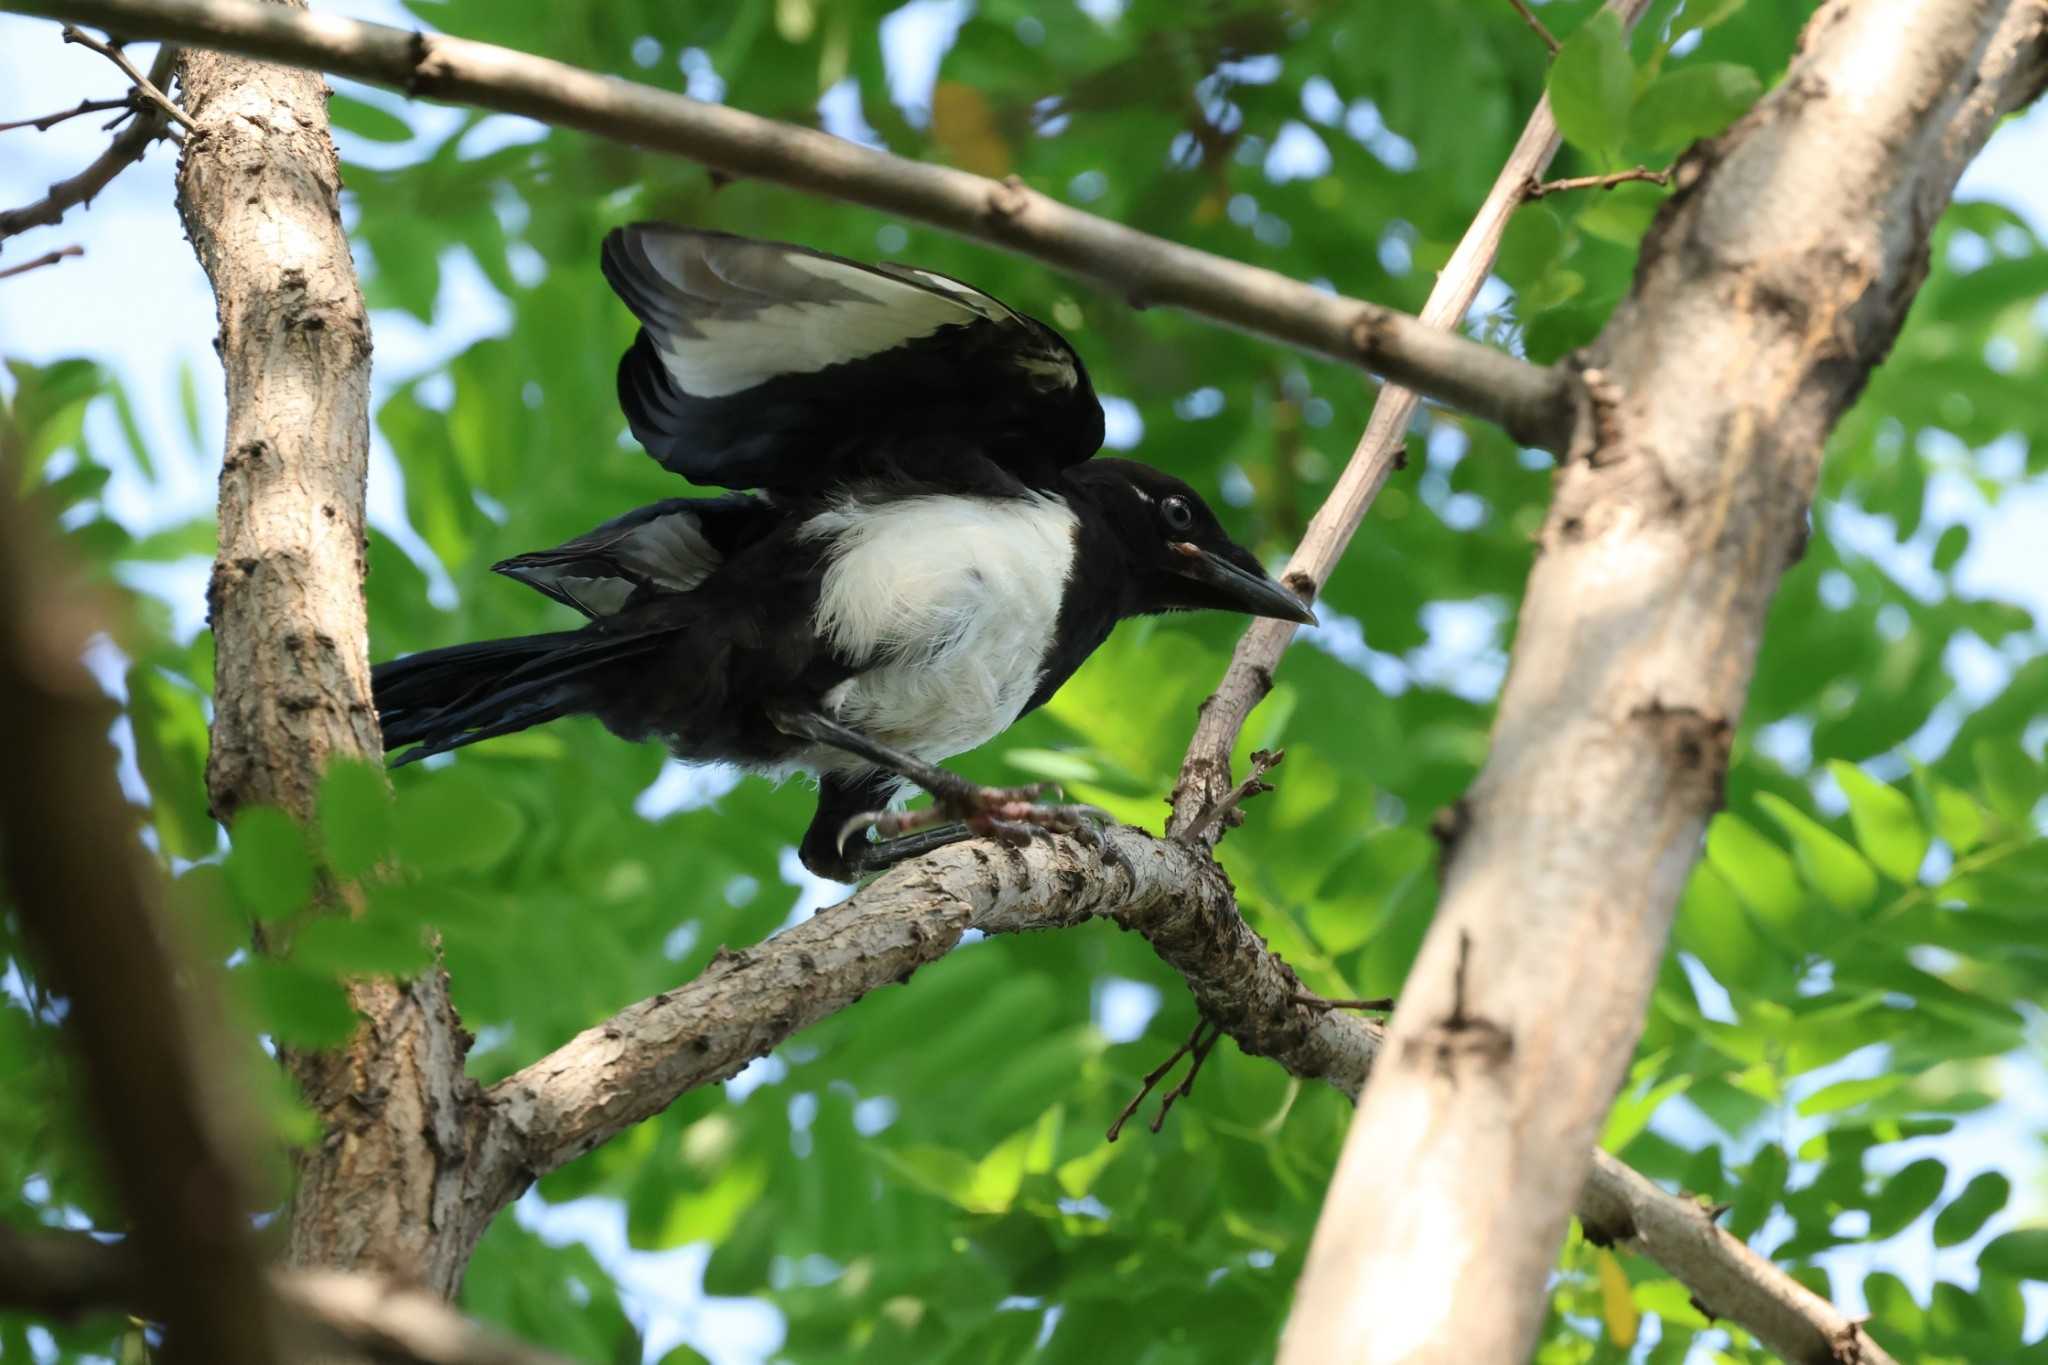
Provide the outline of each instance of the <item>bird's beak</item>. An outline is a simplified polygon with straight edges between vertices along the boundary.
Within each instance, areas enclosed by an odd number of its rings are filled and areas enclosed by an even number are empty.
[[[1252,615],[1282,619],[1306,625],[1318,625],[1317,617],[1297,596],[1259,570],[1244,568],[1224,557],[1186,541],[1171,546],[1179,558],[1177,572],[1219,591],[1232,608]]]

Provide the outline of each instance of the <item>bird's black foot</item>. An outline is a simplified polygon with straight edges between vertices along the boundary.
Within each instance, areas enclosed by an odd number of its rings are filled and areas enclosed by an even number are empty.
[[[1010,788],[983,787],[944,773],[948,781],[930,784],[933,805],[913,811],[866,811],[849,818],[837,833],[840,848],[862,830],[871,830],[883,840],[870,848],[871,855],[891,850],[904,838],[937,826],[958,825],[963,836],[991,837],[1017,848],[1029,843],[1034,836],[1056,833],[1074,836],[1090,843],[1099,842],[1095,824],[1108,822],[1112,818],[1100,809],[1082,804],[1040,804],[1038,800],[1050,790],[1049,783]]]
[[[915,757],[893,749],[816,712],[794,711],[773,714],[773,722],[786,733],[829,745],[873,763],[876,770],[862,777],[829,776],[823,781],[819,810],[798,851],[805,866],[815,874],[845,882],[967,837],[987,836],[1018,846],[1041,834],[1064,833],[1098,845],[1097,825],[1111,822],[1109,814],[1091,806],[1059,803],[1040,804],[1038,799],[1051,789],[1047,783],[1013,788],[984,787]],[[916,811],[892,812],[879,807],[896,787],[895,778],[905,779],[932,795],[933,805]],[[880,842],[853,841],[865,829],[881,836]]]

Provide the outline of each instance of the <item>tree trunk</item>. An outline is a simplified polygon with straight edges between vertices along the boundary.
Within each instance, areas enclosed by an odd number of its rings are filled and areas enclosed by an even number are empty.
[[[219,549],[208,593],[217,675],[208,781],[214,812],[225,821],[246,804],[271,804],[310,821],[322,772],[332,759],[382,761],[369,680],[363,595],[370,344],[369,325],[339,213],[340,179],[320,74],[196,50],[179,64],[186,108],[198,124],[180,159],[177,200],[188,234],[216,292],[227,400],[227,429],[219,493]],[[344,1050],[285,1057],[323,1126],[324,1140],[299,1155],[287,1259],[297,1266],[373,1270],[450,1296],[475,1239],[446,1236],[450,1204],[459,1198],[462,1108],[474,1091],[461,1069],[467,1044],[438,971],[412,983],[361,981],[350,992],[364,1023]]]
[[[1644,241],[1633,289],[1593,349],[1587,378],[1603,396],[1598,449],[1560,467],[1485,768],[1446,825],[1444,893],[1333,1180],[1282,1347],[1282,1361],[1419,1365],[1526,1361],[1544,1316],[1547,1278],[1603,1122],[1633,1051],[1674,910],[1715,807],[1773,591],[1804,545],[1807,513],[1827,436],[1888,350],[1925,273],[1929,235],[1961,172],[2001,115],[2039,91],[2044,61],[2039,0],[1830,0],[1812,19],[1787,78],[1732,129],[1691,149],[1677,166],[1676,191]]]

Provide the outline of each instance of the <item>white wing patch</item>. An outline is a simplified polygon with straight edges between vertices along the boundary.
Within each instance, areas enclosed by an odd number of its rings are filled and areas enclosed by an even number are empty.
[[[828,285],[819,300],[770,300],[757,293],[743,306],[722,312],[715,307],[684,312],[691,335],[652,326],[649,334],[673,382],[691,397],[716,398],[742,392],[779,375],[811,372],[880,353],[949,325],[963,325],[992,316],[962,297],[957,286],[943,293],[886,274],[819,257],[790,252],[782,257],[783,263]],[[649,250],[647,260],[679,293],[690,293],[679,266],[662,251]]]
[[[935,761],[983,744],[1014,722],[1040,681],[1074,554],[1075,515],[1052,498],[996,499],[949,495],[929,495],[877,503],[847,500],[812,518],[801,531],[806,539],[828,538],[832,545],[815,618],[816,629],[845,657],[868,665],[834,692],[836,718],[886,743]],[[867,764],[829,751],[816,755],[822,770],[859,770]]]
[[[622,567],[666,588],[681,592],[695,589],[720,563],[723,557],[703,535],[698,518],[688,511],[667,514],[628,529],[612,549]]]

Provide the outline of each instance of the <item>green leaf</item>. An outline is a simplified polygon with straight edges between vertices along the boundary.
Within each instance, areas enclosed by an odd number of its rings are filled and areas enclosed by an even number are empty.
[[[1784,1195],[1789,1168],[1789,1163],[1783,1148],[1776,1143],[1766,1143],[1754,1154],[1728,1215],[1727,1227],[1732,1234],[1746,1240],[1760,1229]]]
[[[1916,883],[1932,838],[1919,819],[1912,800],[1903,793],[1872,778],[1854,765],[1836,759],[1829,764],[1829,771],[1840,784],[1850,804],[1850,814],[1858,845],[1873,864],[1894,880],[1907,885]]]
[[[312,1048],[331,1047],[347,1040],[355,1028],[357,1017],[340,983],[333,977],[293,961],[257,956],[247,962],[233,974],[256,1010],[265,1031],[280,1042]]]
[[[1715,816],[1709,828],[1706,845],[1708,861],[1746,906],[1795,948],[1809,947],[1808,896],[1801,887],[1794,862],[1784,851],[1740,818],[1724,812]]]
[[[1871,1205],[1868,1240],[1880,1240],[1897,1235],[1929,1209],[1939,1197],[1947,1179],[1947,1167],[1936,1158],[1923,1158],[1907,1165],[1888,1179]]]
[[[1852,914],[1865,909],[1876,900],[1880,887],[1875,870],[1853,847],[1775,793],[1759,793],[1758,803],[1793,840],[1794,856],[1802,876],[1838,910]]]
[[[2027,1228],[2003,1234],[1993,1239],[1983,1249],[1978,1258],[1979,1269],[2037,1281],[2048,1280],[2048,1228]]]
[[[230,886],[245,911],[262,919],[294,912],[306,903],[314,886],[314,865],[300,827],[285,812],[274,807],[256,806],[238,812],[231,831],[231,847],[223,866]]]
[[[1976,1235],[1990,1218],[2004,1208],[2011,1194],[2011,1182],[2004,1174],[1987,1170],[1973,1177],[1959,1194],[1937,1214],[1933,1229],[1933,1240],[1936,1247],[1950,1247],[1966,1242]]]
[[[1971,531],[1967,524],[1957,523],[1946,528],[1938,539],[1932,557],[1933,566],[1937,572],[1946,573],[1952,571],[1967,551],[1970,543]]]
[[[1667,72],[1648,84],[1636,100],[1628,123],[1632,141],[1655,150],[1672,150],[1722,131],[1749,109],[1762,94],[1762,83],[1749,67],[1733,63],[1699,63]]]
[[[207,725],[199,693],[179,686],[158,668],[139,664],[127,673],[128,706],[139,766],[152,798],[151,816],[164,853],[193,861],[211,855],[219,847],[219,830],[213,818],[203,775],[208,743]]]
[[[1617,151],[1627,131],[1629,109],[1634,93],[1634,71],[1619,18],[1605,9],[1584,24],[1565,41],[1550,69],[1546,88],[1560,129],[1567,140],[1590,155],[1605,156]]]
[[[2040,769],[2021,748],[2016,739],[1996,739],[1987,737],[1977,741],[1972,750],[1980,783],[1990,807],[2012,824],[2023,825],[2029,821],[2033,807],[2042,794],[2042,777]]]
[[[315,917],[294,935],[291,960],[311,970],[335,977],[358,975],[406,976],[426,967],[432,961],[423,926],[415,919],[375,908],[361,915],[331,914]]]
[[[1985,812],[1968,793],[1936,778],[1924,766],[1915,762],[1914,767],[1917,802],[1922,816],[1958,857],[1968,853],[1982,842],[1988,827]]]
[[[1828,1085],[1810,1095],[1798,1104],[1798,1114],[1810,1117],[1834,1113],[1857,1107],[1888,1095],[1902,1087],[1910,1078],[1902,1073],[1877,1077],[1848,1079]]]
[[[329,865],[338,877],[353,878],[368,872],[390,852],[393,834],[393,804],[383,771],[366,763],[342,760],[332,763],[322,777],[317,806],[324,850]]]
[[[519,840],[524,822],[517,808],[486,790],[481,782],[458,767],[424,775],[399,796],[396,820],[396,848],[404,864],[428,873],[472,871],[491,866],[512,851]]]
[[[403,118],[382,108],[339,91],[331,93],[329,104],[329,116],[336,128],[370,140],[385,143],[409,142],[414,136],[414,130]]]
[[[1500,277],[1518,289],[1524,289],[1539,279],[1562,254],[1565,246],[1565,228],[1560,215],[1543,203],[1527,203],[1516,210],[1507,227],[1496,256],[1495,268]]]

